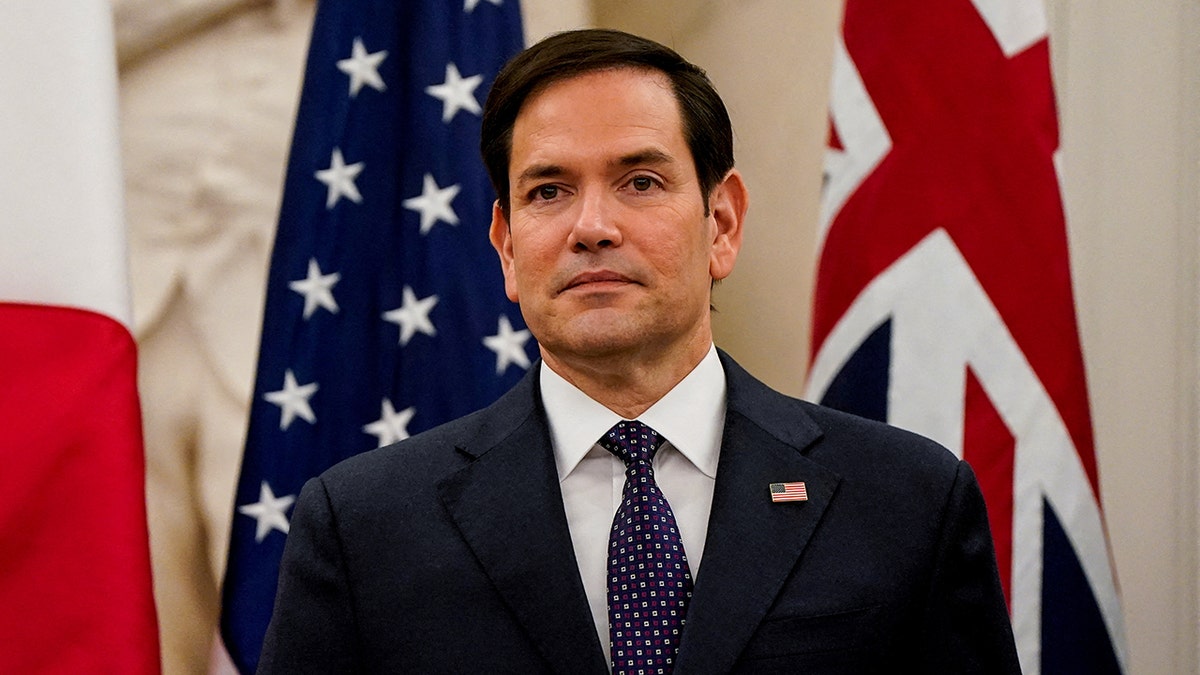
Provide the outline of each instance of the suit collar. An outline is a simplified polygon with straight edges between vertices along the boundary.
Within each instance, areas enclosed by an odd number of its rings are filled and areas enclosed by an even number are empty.
[[[804,409],[804,405],[797,400],[779,393],[752,376],[725,352],[718,348],[718,355],[726,374],[728,389],[728,409],[739,413],[782,443],[802,453],[806,452],[822,435],[822,430]]]
[[[520,623],[555,672],[605,674],[606,668],[579,574],[564,510],[560,488],[537,384],[538,364],[516,387],[481,414],[479,433],[456,450],[475,460],[438,485],[441,501],[483,568]]]
[[[698,574],[675,672],[722,672],[730,670],[793,570],[841,480],[837,475],[803,455],[822,434],[798,401],[778,394],[748,374],[722,351],[721,357],[728,381],[728,403],[723,441],[703,561]],[[805,481],[809,500],[804,502],[772,503],[769,494],[769,483]]]

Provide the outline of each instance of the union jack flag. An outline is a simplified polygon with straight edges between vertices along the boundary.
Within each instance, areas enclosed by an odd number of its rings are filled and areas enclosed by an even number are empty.
[[[813,320],[813,357],[807,395],[828,405],[894,424],[936,439],[973,465],[984,492],[1022,667],[1025,673],[1116,673],[1127,665],[1123,622],[1101,508],[1089,408],[1070,277],[1067,236],[1057,171],[1059,141],[1043,0],[930,0],[919,5],[883,0],[848,0],[836,49],[831,98],[831,131],[822,209],[820,251]]]
[[[256,384],[231,533],[229,560],[223,590],[222,637],[239,670],[254,672],[270,616],[292,506],[304,482],[348,456],[394,442],[487,405],[522,377],[537,349],[516,308],[505,296],[500,266],[487,236],[494,196],[479,155],[481,103],[497,71],[523,44],[518,0],[323,0],[318,4],[270,270]]]

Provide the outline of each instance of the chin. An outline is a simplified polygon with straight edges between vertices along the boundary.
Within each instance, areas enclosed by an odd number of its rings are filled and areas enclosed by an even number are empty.
[[[566,338],[547,348],[553,353],[564,354],[571,354],[593,358],[604,358],[627,353],[638,346],[636,340],[617,339],[611,335],[579,335]]]
[[[617,330],[589,330],[587,331],[552,331],[544,337],[539,337],[539,347],[552,356],[574,359],[580,358],[601,360],[629,353],[637,349],[643,338]]]

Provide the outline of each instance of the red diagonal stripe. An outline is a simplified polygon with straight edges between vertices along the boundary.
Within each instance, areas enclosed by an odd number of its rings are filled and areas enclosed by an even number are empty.
[[[1011,587],[1013,532],[1015,438],[1004,422],[973,371],[968,368],[965,394],[964,457],[976,473],[987,507],[989,521],[994,541],[1001,582],[1006,600],[1011,610]]]

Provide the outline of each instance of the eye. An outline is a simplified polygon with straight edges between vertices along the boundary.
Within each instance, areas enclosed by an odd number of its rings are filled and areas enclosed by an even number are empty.
[[[553,200],[558,196],[559,190],[557,186],[551,185],[543,185],[534,189],[532,196],[534,199],[543,200]]]
[[[654,187],[655,183],[650,177],[644,176],[637,176],[632,179],[630,183],[634,190],[641,192],[648,191]]]

